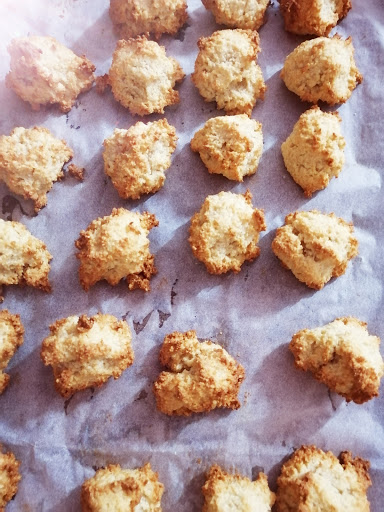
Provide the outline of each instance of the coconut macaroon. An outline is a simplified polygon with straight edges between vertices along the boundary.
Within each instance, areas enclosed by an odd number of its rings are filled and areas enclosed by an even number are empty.
[[[303,42],[291,53],[287,56],[281,73],[281,77],[288,89],[296,94],[304,101],[315,103],[323,101],[331,105],[338,103],[344,103],[351,95],[357,84],[361,83],[363,78],[356,66],[354,58],[354,50],[351,37],[345,40],[341,39],[338,34],[332,38],[320,37]]]
[[[295,359],[295,366],[299,369],[312,372],[314,377],[325,384],[332,390],[344,397],[348,402],[353,401],[359,405],[379,395],[380,380],[384,373],[384,363],[379,350],[380,342],[379,338],[368,333],[367,324],[353,317],[341,317],[324,326],[312,329],[303,329],[294,335],[290,344],[290,349]]]
[[[0,302],[4,299],[1,295],[3,285],[25,285],[35,287],[47,292],[51,292],[51,286],[49,282],[48,276],[50,269],[49,261],[53,258],[42,241],[33,236],[24,225],[18,222],[0,220]]]
[[[271,512],[275,499],[275,494],[270,491],[267,478],[265,474],[260,472],[256,481],[252,481],[241,475],[228,473],[223,470],[217,465],[213,465],[207,474],[207,478],[202,490],[205,500],[203,507],[202,512]]]
[[[126,278],[130,290],[137,288],[149,291],[150,287],[150,277],[157,272],[154,263],[154,256],[150,253],[148,236],[149,232],[153,227],[159,225],[155,215],[145,212],[141,214],[127,210],[123,208],[113,209],[111,215],[96,219],[90,223],[86,230],[81,231],[79,239],[74,243],[80,252],[75,255],[80,261],[79,276],[82,287],[87,291],[98,281],[105,280],[112,285],[118,284],[121,279]]]
[[[160,352],[160,363],[169,369],[160,374],[153,387],[158,411],[168,415],[179,415],[188,416],[193,413],[207,412],[217,408],[239,409],[240,405],[238,398],[239,389],[245,375],[244,368],[220,346],[209,341],[199,342],[194,330],[183,333],[175,332],[166,336]]]
[[[47,199],[46,195],[52,187],[53,183],[63,176],[63,165],[72,158],[73,153],[64,140],[56,139],[49,130],[43,127],[35,127],[28,129],[17,127],[8,135],[0,136],[0,180],[4,181],[12,192],[34,201],[34,207],[36,212],[46,205]]]
[[[337,112],[322,112],[319,107],[315,106],[302,114],[294,127],[292,132],[281,147],[284,164],[294,180],[304,191],[305,197],[311,197],[312,193],[328,186],[330,179],[339,175],[345,162],[344,150],[345,146],[345,141],[340,128],[341,118]]]
[[[115,129],[113,135],[105,140],[103,156],[104,162],[104,169],[107,175],[111,177],[113,184],[122,198],[139,199],[141,195],[156,192],[163,186],[165,179],[165,171],[171,166],[171,156],[176,147],[177,138],[175,128],[169,124],[165,118],[157,121],[146,124],[139,122],[127,130],[121,129]]]
[[[215,32],[209,37],[201,37],[198,42],[199,52],[195,62],[195,69],[192,75],[192,80],[205,100],[210,102],[216,101],[218,109],[223,109],[229,114],[246,114],[250,116],[258,98],[263,99],[266,88],[261,70],[256,61],[257,55],[260,51],[259,36],[257,31],[237,29],[227,29]]]
[[[354,229],[353,225],[346,222],[332,213],[327,215],[315,210],[311,211],[300,211],[287,215],[285,219],[285,225],[277,229],[276,235],[272,244],[272,250],[286,268],[290,269],[297,279],[311,288],[320,289],[333,277],[337,277],[345,273],[349,261],[358,254],[358,241],[353,235]]]
[[[60,395],[67,398],[77,392],[90,387],[99,387],[111,377],[118,379],[126,368],[132,365],[134,358],[131,342],[132,337],[128,324],[111,315],[100,313],[92,317],[87,317],[86,315],[74,316],[58,320],[50,326],[50,335],[42,342],[41,357],[44,364],[52,366],[55,388]]]
[[[33,110],[39,110],[41,105],[58,104],[62,112],[68,112],[72,107],[79,94],[91,88],[95,78],[93,73],[96,67],[83,56],[79,57],[69,49],[52,37],[46,36],[30,36],[12,40],[8,48],[11,57],[10,70],[6,77],[6,86],[11,88],[25,101],[29,102]]]
[[[164,490],[163,484],[158,481],[158,474],[151,469],[150,463],[146,463],[142,468],[134,469],[123,469],[118,465],[109,465],[105,468],[99,469],[93,477],[85,481],[82,486],[81,497],[82,512],[104,512],[108,510],[112,510],[116,512],[130,511],[141,512],[161,512],[161,500]]]
[[[320,511],[327,512],[370,512],[370,506],[366,494],[367,490],[371,483],[368,471],[370,463],[358,457],[353,458],[350,452],[342,452],[338,459],[331,451],[325,452],[313,446],[304,446],[296,450],[290,459],[283,464],[280,476],[277,481],[276,512],[316,512]]]
[[[297,34],[308,35],[327,36],[331,30],[341,19],[345,17],[351,8],[351,4],[350,0],[279,0],[280,4],[280,9],[284,19],[285,29],[290,32]]]
[[[18,484],[21,479],[21,476],[19,470],[20,462],[17,460],[12,452],[5,453],[4,454],[0,443],[0,511],[4,511],[7,504],[14,496],[17,492],[18,488]]]
[[[216,23],[224,25],[232,28],[236,28],[258,30],[265,21],[265,13],[269,4],[269,0],[201,0],[205,7],[213,13]]]
[[[141,0],[110,0],[110,6],[109,13],[112,21],[120,37],[124,39],[147,33],[153,33],[157,39],[164,33],[171,34],[176,34],[187,20],[187,4],[186,0],[153,0],[149,2],[144,2]]]
[[[23,342],[24,333],[24,329],[19,315],[12,314],[6,310],[1,310],[0,313],[0,396],[5,390],[9,384],[10,376],[2,372],[6,368],[16,351]]]
[[[166,55],[165,48],[154,41],[150,41],[144,36],[118,41],[113,57],[107,80],[111,86],[114,97],[133,114],[144,115],[155,113],[164,113],[164,107],[179,103],[179,93],[173,89],[176,83],[182,80],[185,75],[179,63],[173,58]]]
[[[257,245],[260,232],[266,229],[265,219],[263,210],[253,208],[251,200],[253,195],[248,191],[244,194],[236,194],[229,192],[222,192],[218,194],[207,196],[200,210],[193,216],[191,221],[189,242],[195,257],[204,263],[209,273],[214,274],[220,274],[230,271],[239,272],[243,263],[255,259],[261,251]]]
[[[263,141],[262,126],[260,122],[250,118],[244,114],[230,116],[222,116],[209,119],[205,124],[203,128],[196,132],[191,142],[191,149],[199,153],[202,160],[210,173],[217,174],[221,174],[231,180],[242,182],[244,177],[255,173],[259,163],[263,149]]]

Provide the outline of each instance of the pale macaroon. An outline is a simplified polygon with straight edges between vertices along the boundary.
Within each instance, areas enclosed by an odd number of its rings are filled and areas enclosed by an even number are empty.
[[[229,116],[220,116],[209,119],[201,129],[196,132],[191,142],[191,149],[199,153],[200,157],[210,173],[217,174],[221,174],[231,180],[242,182],[244,177],[256,173],[263,149],[263,136],[261,123],[253,119],[244,114]]]
[[[199,52],[195,62],[195,66],[192,80],[205,100],[209,102],[215,101],[218,109],[224,109],[227,114],[246,114],[250,116],[258,98],[263,99],[266,88],[261,69],[257,62],[257,56],[260,51],[259,36],[256,31],[239,29],[227,29],[214,32],[211,36],[200,38],[198,42]]]
[[[193,413],[207,412],[217,408],[239,409],[240,405],[238,398],[239,389],[245,375],[244,368],[224,349],[220,345],[207,341],[200,342],[194,330],[183,333],[175,332],[166,336],[160,352],[160,363],[168,369],[160,374],[153,387],[156,400],[157,409],[166,415],[188,416]]]
[[[265,14],[270,1],[271,0],[202,0],[202,2],[206,8],[211,11],[217,24],[221,24],[231,28],[236,28],[258,30],[265,21]]]
[[[73,106],[79,94],[90,89],[95,79],[94,75],[95,67],[85,56],[79,56],[52,37],[46,36],[30,36],[12,40],[8,47],[8,51],[11,57],[10,70],[6,77],[6,86],[11,88],[25,101],[29,102],[33,110],[39,110],[42,105],[58,104],[62,112],[68,112]]]
[[[114,186],[122,198],[138,199],[144,194],[155,193],[163,186],[165,179],[165,172],[171,166],[171,156],[176,148],[177,138],[175,128],[169,124],[165,119],[145,124],[140,121],[127,130],[121,129],[115,129],[112,135],[103,142],[104,148],[103,156],[105,173],[110,176]]]
[[[4,392],[8,385],[10,379],[9,375],[3,372],[6,368],[17,349],[23,344],[24,334],[24,329],[20,319],[20,316],[16,314],[12,314],[7,310],[1,310],[0,313],[0,395]]]
[[[17,493],[19,481],[21,480],[21,477],[19,469],[20,463],[12,452],[4,453],[0,443],[0,511],[4,512],[7,504],[15,495]]]

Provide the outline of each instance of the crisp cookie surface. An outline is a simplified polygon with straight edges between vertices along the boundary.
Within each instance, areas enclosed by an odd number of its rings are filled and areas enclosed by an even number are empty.
[[[4,181],[12,192],[33,200],[36,212],[46,205],[47,199],[46,195],[52,187],[53,183],[62,177],[64,164],[72,158],[73,152],[64,141],[54,137],[49,130],[43,127],[35,127],[28,129],[18,127],[13,129],[9,136],[0,136],[0,180]]]
[[[277,481],[276,512],[370,512],[370,506],[366,496],[366,492],[371,483],[368,472],[369,462],[358,457],[353,458],[350,452],[342,452],[338,460],[332,452],[324,452],[314,446],[304,446],[296,450],[290,459],[283,464],[280,476]]]
[[[338,176],[342,169],[345,161],[344,151],[345,145],[345,140],[341,133],[340,125],[341,119],[337,112],[322,112],[319,107],[315,106],[302,114],[294,127],[292,132],[281,147],[284,164],[296,183],[302,187],[306,197],[311,197],[312,193],[328,186],[330,179]]]
[[[331,30],[341,19],[345,17],[351,8],[351,4],[350,0],[280,0],[280,9],[284,19],[285,29],[290,32],[297,34],[308,35],[327,36]]]
[[[236,28],[258,30],[265,21],[265,13],[269,4],[269,0],[201,0],[205,7],[213,13],[216,23],[224,25],[232,28]]]
[[[154,391],[157,407],[160,412],[170,415],[181,415],[188,416],[192,413],[206,412],[221,407],[237,409],[241,406],[237,398],[240,386],[245,376],[244,368],[220,346],[209,341],[199,342],[194,331],[183,332],[175,332],[166,336],[160,352],[160,363],[169,369],[161,373],[154,384]]]
[[[33,110],[39,110],[41,105],[58,104],[62,112],[69,112],[79,94],[91,88],[95,78],[93,73],[95,66],[83,56],[79,57],[52,37],[44,36],[31,36],[12,40],[8,48],[11,58],[10,72],[6,75],[6,85],[11,88],[25,101],[29,102]]]
[[[111,215],[92,221],[86,230],[81,231],[79,239],[74,243],[80,252],[75,255],[80,261],[79,275],[81,284],[86,291],[97,282],[104,279],[111,285],[117,285],[121,279],[126,278],[130,290],[140,288],[149,292],[150,286],[149,282],[152,275],[156,273],[156,269],[154,265],[154,256],[150,253],[148,236],[149,232],[153,227],[159,225],[155,215],[145,212],[141,214],[120,208],[113,209]]]
[[[348,100],[356,86],[362,82],[362,76],[356,66],[354,58],[354,50],[351,38],[343,40],[336,34],[333,38],[320,37],[301,43],[285,60],[281,73],[281,77],[288,89],[296,94],[304,101],[315,103],[323,101],[331,105],[338,103],[343,103]]]
[[[191,149],[196,152],[199,152],[201,158],[210,173],[221,174],[231,180],[239,181],[243,181],[244,176],[252,175],[256,172],[263,149],[263,143],[262,124],[244,114],[229,116],[221,116],[209,119],[201,129],[196,132],[191,142]]]
[[[19,346],[23,343],[24,329],[19,315],[12,314],[5,310],[1,310],[0,313],[0,395],[4,392],[9,382],[9,375],[3,372]]]
[[[183,26],[187,19],[187,2],[184,0],[110,0],[110,17],[120,37],[124,39],[147,33],[153,33],[157,39],[164,33],[175,34]]]
[[[275,501],[275,494],[269,490],[267,476],[263,473],[259,473],[257,480],[253,481],[238,474],[231,474],[224,471],[217,465],[213,465],[207,474],[207,478],[202,490],[205,500],[202,512],[271,512],[271,508]]]
[[[81,494],[81,498],[82,512],[161,512],[161,500],[164,490],[164,486],[158,480],[158,474],[152,471],[149,462],[141,468],[135,469],[123,469],[118,465],[110,465],[103,469],[99,469],[94,476],[83,483]]]
[[[111,86],[114,97],[133,114],[144,115],[155,113],[164,113],[164,108],[179,102],[179,93],[173,89],[176,83],[182,80],[185,75],[179,63],[173,58],[166,55],[165,48],[154,41],[150,41],[144,36],[118,41],[116,49],[113,55],[112,62],[108,77],[108,81]]]
[[[266,88],[261,70],[256,61],[257,55],[260,51],[259,36],[257,31],[237,29],[229,29],[214,32],[210,37],[201,37],[198,42],[199,52],[195,62],[195,69],[192,75],[192,80],[202,96],[207,101],[216,101],[218,109],[223,109],[229,114],[239,114],[244,113],[250,116],[258,98],[263,99]]]
[[[295,358],[295,364],[298,369],[311,371],[316,379],[326,384],[329,388],[342,396],[348,401],[353,401],[359,404],[363,403],[378,395],[379,391],[380,381],[384,373],[384,363],[379,350],[380,340],[377,336],[373,336],[368,333],[367,324],[353,317],[341,317],[330,323],[318,328],[301,330],[293,336],[290,345],[290,349]]]
[[[354,227],[332,213],[326,214],[314,210],[297,212],[287,215],[285,219],[285,225],[277,229],[276,235],[272,245],[272,249],[276,256],[280,259],[284,266],[291,270],[298,280],[304,283],[311,288],[320,289],[333,277],[337,277],[345,273],[349,260],[355,257],[358,253],[358,241],[353,236]]]
[[[213,274],[220,274],[230,271],[239,272],[243,263],[255,259],[261,251],[257,245],[260,232],[266,229],[264,212],[253,207],[251,202],[252,196],[248,190],[244,195],[225,192],[209,196],[205,200],[200,210],[191,219],[189,242],[193,253],[196,258],[204,263],[208,271]]]
[[[100,386],[111,377],[115,379],[119,378],[124,370],[133,363],[134,355],[131,345],[131,332],[127,323],[107,314],[98,314],[92,317],[82,316],[72,316],[57,321],[50,326],[50,335],[42,342],[41,357],[45,365],[52,365],[56,390],[66,399],[76,392],[91,387]]]
[[[32,235],[22,223],[11,221],[0,220],[0,301],[2,301],[1,291],[2,285],[16,285],[14,284],[26,285],[38,288],[47,292],[51,291],[51,287],[48,278],[50,267],[49,263],[52,258],[44,243]]]
[[[21,478],[19,470],[20,463],[11,452],[3,453],[1,443],[0,445],[0,512],[4,512],[7,504],[13,497],[16,493],[18,489],[18,484]]]
[[[104,169],[107,175],[111,177],[113,184],[122,198],[139,199],[141,195],[156,192],[163,186],[165,179],[165,171],[171,166],[171,156],[176,147],[177,136],[175,128],[169,124],[165,118],[157,121],[146,124],[139,122],[127,130],[115,129],[113,135],[105,140],[103,156],[104,162]]]

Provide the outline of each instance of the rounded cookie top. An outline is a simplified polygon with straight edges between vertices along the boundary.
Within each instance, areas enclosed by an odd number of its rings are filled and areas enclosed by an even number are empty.
[[[356,86],[362,81],[362,76],[356,66],[354,58],[354,50],[351,37],[345,40],[336,35],[332,38],[320,37],[301,43],[286,59],[281,73],[281,77],[288,89],[296,94],[304,101],[315,103],[323,101],[332,105],[345,102],[351,95]]]
[[[19,470],[20,463],[11,452],[3,453],[2,447],[0,443],[0,510],[5,510],[7,503],[11,500],[18,490],[18,484],[21,479],[21,476]]]
[[[8,385],[10,376],[3,372],[19,346],[23,343],[24,329],[19,317],[21,316],[12,314],[7,310],[1,310],[0,313],[0,395],[2,394]]]
[[[259,37],[257,31],[237,29],[228,29],[214,32],[210,37],[201,37],[198,42],[199,52],[195,62],[195,69],[192,75],[192,80],[202,96],[207,101],[216,101],[218,109],[223,109],[229,114],[239,114],[244,113],[250,116],[257,99],[263,99],[266,88],[260,67],[256,64],[256,56],[260,52]]]
[[[232,28],[236,28],[258,30],[265,21],[265,13],[269,4],[269,0],[202,0],[205,7],[213,13],[216,23],[224,25]]]

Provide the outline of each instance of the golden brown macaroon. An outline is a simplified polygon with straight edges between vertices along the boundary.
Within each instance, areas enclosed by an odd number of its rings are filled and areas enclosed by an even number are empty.
[[[158,474],[151,469],[150,463],[146,463],[142,468],[134,469],[123,469],[118,465],[110,465],[103,469],[99,469],[93,477],[85,481],[82,486],[81,498],[82,512],[104,512],[108,511],[119,512],[161,512],[161,500],[164,490],[163,484],[158,481]]]
[[[315,106],[302,114],[294,127],[292,132],[281,147],[284,163],[288,171],[294,180],[304,191],[306,197],[311,197],[313,192],[323,189],[328,186],[330,179],[339,175],[345,162],[344,150],[345,146],[345,141],[340,128],[341,118],[337,112],[322,112],[319,107]]]
[[[154,384],[154,391],[158,411],[168,415],[179,415],[188,416],[193,413],[207,412],[222,407],[233,409],[237,409],[241,406],[238,397],[239,389],[245,375],[244,368],[220,346],[209,341],[199,342],[194,331],[183,332],[175,332],[166,336],[160,352],[160,363],[169,369],[161,373]]]
[[[257,120],[251,119],[245,114],[230,116],[221,116],[209,119],[205,124],[202,129],[196,132],[191,142],[191,149],[196,152],[199,152],[201,158],[210,173],[221,174],[231,180],[242,182],[244,177],[255,173],[263,150],[263,142],[262,125]]]
[[[177,138],[175,128],[169,124],[165,118],[157,121],[146,124],[139,122],[127,130],[115,129],[113,135],[105,140],[103,156],[104,162],[104,169],[107,175],[111,177],[113,184],[122,198],[139,199],[142,194],[154,193],[163,186],[165,179],[165,171],[171,166],[171,156],[176,147]]]
[[[12,314],[5,310],[1,310],[0,313],[0,395],[3,393],[8,385],[10,378],[11,377],[2,371],[6,368],[16,351],[23,343],[24,329],[19,315]]]
[[[120,37],[126,39],[142,34],[150,33],[154,34],[157,39],[164,33],[171,34],[176,34],[187,20],[187,4],[186,0],[153,0],[145,2],[141,0],[110,0],[110,17]]]
[[[132,365],[134,359],[134,355],[131,343],[132,336],[128,324],[111,315],[100,313],[92,317],[87,317],[86,315],[74,316],[58,320],[50,326],[50,335],[43,340],[41,352],[41,357],[45,365],[51,365],[53,370],[55,387],[58,393],[66,399],[76,392],[92,387],[99,387],[111,377],[118,379],[126,368]]]
[[[327,36],[331,30],[341,19],[345,17],[351,8],[351,4],[350,0],[279,0],[280,4],[280,9],[284,19],[285,30],[296,34],[307,35]]]
[[[356,66],[354,58],[354,50],[351,37],[343,41],[339,35],[335,35],[333,38],[319,37],[302,43],[291,53],[287,57],[280,75],[288,89],[298,95],[304,101],[315,103],[323,101],[331,105],[338,103],[343,103],[348,100],[356,86],[361,83],[363,78]]]
[[[150,230],[159,224],[155,215],[145,212],[141,214],[120,208],[113,209],[111,215],[96,219],[90,223],[86,230],[81,231],[79,239],[74,243],[80,252],[75,255],[80,261],[79,275],[81,284],[86,291],[97,282],[104,279],[111,285],[117,285],[121,279],[126,278],[130,290],[137,288],[149,291],[150,287],[150,277],[156,273],[154,262],[154,256],[150,253],[148,235]]]
[[[284,226],[278,228],[272,244],[272,250],[286,268],[290,269],[297,279],[313,289],[321,289],[333,277],[337,277],[345,273],[349,261],[358,254],[358,241],[353,235],[354,228],[352,223],[348,223],[333,214],[324,214],[315,210],[295,212],[286,216]]]
[[[41,105],[58,104],[62,112],[67,112],[71,109],[80,93],[90,89],[94,81],[94,74],[95,66],[83,56],[79,57],[52,37],[44,36],[30,36],[12,40],[8,48],[11,58],[10,72],[6,75],[6,86],[11,88],[25,101],[29,102],[33,110],[39,110]]]
[[[179,103],[179,93],[173,89],[176,83],[182,80],[185,75],[179,63],[173,58],[166,55],[165,48],[154,41],[150,41],[144,36],[118,41],[116,49],[113,55],[112,62],[107,81],[111,86],[114,97],[133,114],[144,115],[155,113],[164,113],[164,107]]]
[[[64,164],[72,158],[73,153],[64,140],[56,139],[48,129],[36,126],[30,129],[19,127],[15,128],[9,136],[0,136],[0,180],[4,181],[12,192],[34,201],[34,207],[36,212],[46,205],[47,199],[46,195],[52,187],[53,183],[62,177]]]
[[[21,479],[21,476],[19,470],[20,463],[11,452],[3,453],[1,443],[0,445],[0,512],[4,512],[7,504],[14,496],[18,489],[18,484]]]
[[[3,285],[26,285],[38,288],[47,292],[51,292],[51,286],[49,282],[48,275],[50,268],[49,262],[53,258],[42,241],[34,237],[22,223],[11,221],[0,220],[0,303],[3,299],[1,293]]]
[[[231,474],[224,471],[217,465],[213,465],[207,474],[207,479],[202,489],[205,500],[203,507],[202,512],[271,512],[275,499],[275,494],[270,491],[267,478],[265,474],[260,472],[256,481],[252,481],[238,474]]]
[[[233,28],[257,30],[265,23],[265,12],[271,0],[202,0],[202,2],[206,8],[211,11],[215,18],[216,23],[224,25]]]
[[[296,450],[290,459],[283,464],[280,476],[277,481],[276,512],[370,512],[370,506],[365,492],[371,484],[368,471],[369,467],[369,462],[358,457],[353,458],[350,452],[342,452],[338,460],[332,452],[325,452],[313,446],[304,446]]]
[[[218,194],[207,196],[200,210],[192,217],[191,221],[189,242],[195,257],[204,263],[209,273],[214,274],[220,274],[230,271],[239,272],[243,263],[255,259],[261,251],[257,245],[260,232],[266,229],[265,219],[263,210],[253,208],[251,200],[253,195],[248,191],[244,194],[236,194],[229,192],[222,192]]]
[[[290,349],[295,358],[295,365],[298,369],[311,371],[314,377],[325,384],[333,391],[341,395],[347,400],[360,404],[378,396],[381,377],[384,375],[384,363],[379,350],[380,340],[377,336],[373,336],[368,333],[367,324],[353,317],[341,317],[324,326],[312,329],[303,329],[294,335],[290,344]]]
[[[257,55],[260,51],[259,36],[257,31],[237,29],[227,29],[214,32],[210,37],[201,37],[198,42],[199,51],[195,64],[195,70],[192,76],[192,80],[205,100],[210,102],[216,101],[218,109],[224,109],[227,114],[239,114],[244,113],[250,116],[258,98],[263,99],[266,88],[261,70],[256,61]]]

